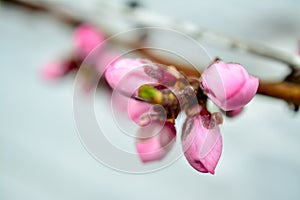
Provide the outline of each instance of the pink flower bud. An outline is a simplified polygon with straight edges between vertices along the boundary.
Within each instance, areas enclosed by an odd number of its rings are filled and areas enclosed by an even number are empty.
[[[133,121],[140,126],[145,126],[149,125],[152,121],[165,121],[166,117],[166,112],[163,106],[159,105],[155,105],[148,103],[139,101],[132,99],[128,99],[128,115],[132,121]]]
[[[249,75],[242,65],[234,63],[225,63],[220,61],[216,61],[204,71],[202,75],[202,85],[208,96],[212,101],[224,111],[233,110],[243,107],[245,105],[253,98],[257,91],[259,82],[258,78]]]
[[[105,40],[105,36],[95,27],[91,25],[87,24],[84,24],[79,26],[75,29],[74,36],[75,50],[78,55],[81,59],[84,59],[94,48]]]
[[[149,77],[144,71],[143,66],[147,63],[145,60],[139,59],[133,59],[125,58],[127,59],[122,59],[118,60],[110,65],[106,70],[105,75],[105,77],[109,85],[114,89],[118,86],[120,90],[125,91],[133,95],[132,91],[136,91],[137,88],[142,85],[148,82],[154,82],[153,78]]]
[[[173,145],[175,141],[176,137],[176,130],[173,124],[169,122],[165,122],[165,124],[158,122],[152,122],[151,125],[150,125],[146,127],[142,127],[139,131],[139,136],[142,138],[137,141],[136,146],[138,154],[142,162],[148,162],[157,160],[161,160],[169,151]]]
[[[148,103],[144,102],[141,102],[133,99],[129,99],[128,106],[128,115],[132,121],[133,120],[136,124],[138,124],[142,126],[149,125],[147,124],[151,123],[151,120],[146,121],[148,122],[142,122],[142,120],[143,116],[147,115],[151,109],[152,107],[152,105]],[[148,118],[150,119],[150,117]]]
[[[197,171],[205,173],[210,172],[208,173],[214,174],[215,169],[218,162],[220,158],[222,151],[222,139],[219,128],[217,124],[210,128],[205,128],[203,121],[208,119],[206,119],[199,115],[187,119],[183,127],[182,144],[185,156],[191,166],[197,170]]]

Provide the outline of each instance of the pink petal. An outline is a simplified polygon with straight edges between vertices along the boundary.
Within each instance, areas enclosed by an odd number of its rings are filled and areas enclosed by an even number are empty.
[[[207,93],[208,97],[218,106],[225,111],[232,110],[242,107],[248,103],[254,96],[257,90],[258,86],[258,79],[249,75],[242,65],[234,63],[225,63],[220,61],[216,61],[204,71],[202,75],[202,85]]]
[[[147,84],[159,84],[166,87],[173,86],[179,76],[183,78],[180,73],[174,75],[174,71],[170,66],[169,68],[164,66],[147,60],[139,59],[135,59],[123,58],[125,59],[120,59],[113,63],[108,66],[105,73],[105,77],[108,83],[112,88],[121,92],[124,92],[131,95],[142,85]]]
[[[158,160],[160,160],[166,156],[166,155],[173,145],[175,141],[176,137],[176,130],[173,123],[167,122],[164,124],[160,122],[152,122],[151,125],[150,125],[146,127],[142,127],[139,131],[139,135],[142,139],[137,140],[136,146],[138,154],[142,162],[148,162]]]
[[[226,100],[226,109],[229,110],[233,110],[238,109],[250,102],[255,95],[257,91],[259,83],[258,79],[254,77],[249,77],[249,78],[242,88],[240,90],[236,95]]]
[[[222,139],[219,128],[217,125],[212,129],[208,129],[203,126],[200,116],[196,116],[196,117],[188,119],[186,123],[190,123],[189,128],[185,125],[183,129],[183,135],[182,143],[185,156],[192,167],[201,172],[205,173],[209,172],[209,173],[213,174],[217,164],[220,158],[222,150]]]
[[[155,81],[152,78],[145,74],[142,67],[145,63],[145,61],[140,59],[121,59],[111,64],[107,69],[105,73],[105,77],[109,85],[114,89],[118,86],[118,89],[133,94],[132,92],[134,91],[140,86],[146,83]]]
[[[42,68],[41,73],[42,77],[45,79],[51,80],[52,79],[56,79],[62,77],[65,73],[66,69],[65,71],[66,66],[65,68],[64,64],[60,63],[50,62],[52,63],[48,63]]]
[[[142,102],[132,99],[131,98],[128,102],[128,116],[131,117],[129,118],[135,122],[135,123],[140,125],[140,121],[142,116],[146,114],[151,110],[152,106],[152,105],[148,103]],[[144,124],[142,125],[147,125],[148,123]],[[151,122],[150,120],[149,123]]]

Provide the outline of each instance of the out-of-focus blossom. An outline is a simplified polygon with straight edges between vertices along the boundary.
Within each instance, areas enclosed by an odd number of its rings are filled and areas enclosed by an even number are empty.
[[[78,67],[85,58],[94,48],[105,40],[103,33],[102,33],[95,27],[91,25],[87,24],[82,24],[75,29],[74,34],[74,40],[75,52],[74,56],[67,60],[59,62],[53,62],[49,63],[42,68],[42,74],[43,78],[48,79],[56,79],[66,75],[67,74],[74,69]],[[99,63],[101,63],[100,60]]]
[[[41,74],[44,79],[46,79],[50,80],[59,78],[65,75],[73,69],[75,69],[74,68],[76,64],[72,62],[67,63],[59,62],[48,62],[41,70]]]
[[[216,166],[220,158],[222,151],[222,138],[220,132],[219,126],[213,122],[214,125],[209,127],[205,127],[204,122],[206,120],[212,120],[205,117],[203,119],[201,115],[199,115],[192,117],[188,118],[185,123],[183,129],[182,141],[182,145],[184,152],[184,154],[190,165],[198,171],[204,173],[208,173],[214,174]]]
[[[97,57],[95,63],[96,70],[97,70],[99,74],[103,74],[106,68],[111,65],[114,65],[115,61],[116,63],[118,59],[118,55],[114,52],[107,50],[104,49],[100,52],[102,53],[97,54]]]
[[[136,144],[136,148],[139,156],[142,162],[148,162],[158,160],[160,160],[169,152],[175,141],[176,135],[176,130],[173,123],[169,122],[165,122],[165,125],[161,122],[153,121],[149,126],[143,127],[140,128],[138,135],[141,138],[137,140]]]
[[[97,29],[97,28],[92,25],[88,24],[82,24],[75,29],[74,34],[74,39],[75,51],[80,58],[83,59],[91,52],[94,48],[105,40],[105,38],[104,34]]]
[[[209,98],[218,106],[225,111],[234,110],[242,107],[245,105],[253,98],[257,91],[259,83],[258,78],[249,75],[242,65],[235,63],[225,63],[220,61],[216,61],[211,65],[204,71],[202,75],[202,79],[201,83]]]

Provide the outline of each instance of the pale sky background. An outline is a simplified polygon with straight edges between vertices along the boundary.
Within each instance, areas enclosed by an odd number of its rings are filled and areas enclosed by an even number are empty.
[[[222,129],[224,150],[215,175],[201,174],[191,168],[183,157],[172,165],[154,173],[139,175],[126,174],[115,171],[100,164],[83,147],[76,132],[72,104],[74,77],[69,76],[55,83],[49,83],[41,79],[39,71],[43,63],[52,59],[61,58],[71,50],[71,30],[51,18],[1,6],[0,11],[0,61],[1,67],[0,92],[1,96],[0,105],[0,199],[7,200],[29,199],[33,200],[48,199],[64,200],[135,199],[151,200],[156,199],[211,199],[276,200],[283,199],[296,200],[300,198],[300,114],[291,112],[285,102],[260,96],[256,96],[240,117],[232,120],[226,119]],[[300,2],[295,0],[263,0],[241,1],[235,0],[225,1],[217,0],[203,1],[189,0],[176,2],[172,0],[158,1],[145,0],[143,5],[153,11],[182,20],[191,21],[219,33],[266,44],[291,52],[295,52],[300,35]],[[204,47],[212,57],[218,56],[227,61],[236,61],[244,64],[251,73],[270,79],[279,79],[287,73],[286,68],[281,64],[242,53],[230,52],[226,49],[203,43]],[[81,1],[66,0],[64,6],[71,4],[87,9],[93,9],[97,0]]]

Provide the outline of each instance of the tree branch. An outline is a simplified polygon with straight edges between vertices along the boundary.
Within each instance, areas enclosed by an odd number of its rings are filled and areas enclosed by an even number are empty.
[[[273,48],[229,38],[204,30],[193,24],[187,23],[179,23],[164,17],[142,10],[136,10],[129,12],[125,5],[115,5],[111,4],[110,6],[115,7],[113,12],[123,15],[128,15],[130,19],[137,23],[141,23],[146,26],[162,26],[172,28],[192,36],[197,39],[204,38],[226,46],[232,48],[242,49],[252,53],[279,61],[286,64],[293,69],[300,67],[300,57],[296,55],[291,54],[274,49]],[[272,83],[261,81],[259,85],[258,93],[264,95],[284,100],[292,104],[300,106],[300,85],[295,83],[290,83],[285,81]],[[63,22],[71,26],[75,26],[81,23],[85,22],[85,20],[59,10],[55,10],[51,5],[44,2],[40,2],[17,0],[1,0],[5,3],[19,6],[23,8],[26,8],[32,11],[48,13]],[[139,53],[154,61],[162,64],[175,66],[178,70],[183,72],[186,76],[194,76],[199,77],[200,75],[198,71],[190,66],[184,65],[152,53],[149,51],[142,49],[138,49]],[[125,45],[138,48],[137,44],[129,43],[126,41],[122,41]],[[103,27],[99,27],[103,31]],[[123,11],[127,9],[127,12]]]

